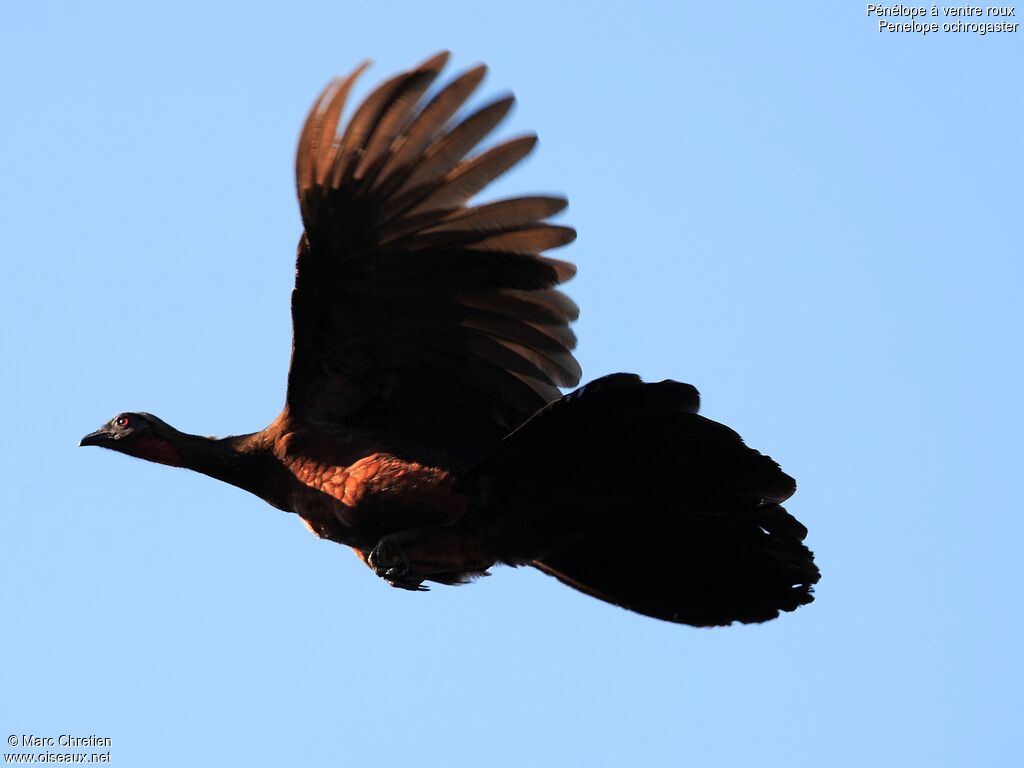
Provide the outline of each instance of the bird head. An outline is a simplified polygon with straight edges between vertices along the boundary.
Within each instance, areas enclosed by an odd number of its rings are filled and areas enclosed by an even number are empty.
[[[175,466],[184,466],[177,446],[181,433],[152,414],[137,412],[126,412],[116,416],[97,430],[84,436],[80,442],[80,446],[98,446],[154,462]]]

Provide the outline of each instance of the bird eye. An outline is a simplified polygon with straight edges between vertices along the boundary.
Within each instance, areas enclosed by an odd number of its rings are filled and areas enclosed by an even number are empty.
[[[129,422],[129,418],[126,416],[121,416],[116,419],[116,425],[119,427],[124,428],[128,426]]]

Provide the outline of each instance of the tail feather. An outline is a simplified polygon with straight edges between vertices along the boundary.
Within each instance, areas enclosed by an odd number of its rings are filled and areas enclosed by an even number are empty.
[[[507,543],[504,562],[531,565],[592,596],[659,619],[701,626],[767,621],[813,600],[812,586],[820,577],[811,552],[801,543],[808,531],[779,504],[795,492],[795,482],[771,459],[745,446],[733,430],[697,415],[697,392],[691,386],[669,381],[645,385],[637,376],[619,374],[598,380],[547,406],[508,438],[491,457],[467,476],[502,530],[500,539]]]
[[[744,522],[706,517],[695,518],[675,527],[669,539],[663,531],[621,537],[618,541],[607,536],[586,537],[532,564],[572,587],[603,600],[655,618],[698,626],[724,625],[736,621],[745,623],[764,622],[812,601],[811,585],[819,579],[810,552],[796,540],[777,538]]]

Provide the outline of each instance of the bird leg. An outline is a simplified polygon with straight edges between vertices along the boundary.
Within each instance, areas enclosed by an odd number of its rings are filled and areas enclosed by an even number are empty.
[[[401,546],[410,542],[435,528],[423,527],[396,532],[382,537],[373,548],[367,557],[367,562],[376,574],[394,587],[417,591],[428,591],[427,587],[422,586],[423,577],[411,570],[409,560]]]

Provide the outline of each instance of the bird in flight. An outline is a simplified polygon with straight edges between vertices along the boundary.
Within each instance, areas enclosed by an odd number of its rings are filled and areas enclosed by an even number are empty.
[[[249,491],[281,510],[296,513],[315,535],[352,547],[375,573],[395,587],[424,591],[424,582],[460,585],[498,565],[532,566],[587,594],[659,620],[702,626],[766,621],[809,602],[820,573],[803,541],[807,529],[781,507],[796,485],[773,460],[747,447],[730,428],[698,415],[699,397],[695,387],[673,381],[645,383],[632,373],[604,376],[562,397],[559,387],[577,387],[582,372],[573,355],[577,306],[557,287],[575,274],[574,265],[542,254],[574,240],[574,229],[547,221],[568,204],[563,197],[528,195],[473,206],[474,196],[530,153],[537,138],[528,134],[473,153],[511,108],[513,97],[499,98],[464,116],[458,114],[484,77],[485,66],[474,67],[428,95],[449,56],[444,52],[378,86],[343,124],[340,114],[365,64],[326,85],[301,130],[296,159],[297,190],[303,225],[292,298],[293,344],[285,407],[273,423],[259,432],[217,439],[182,433],[149,413],[124,412],[80,441],[162,464],[191,469]]]

